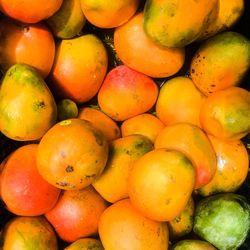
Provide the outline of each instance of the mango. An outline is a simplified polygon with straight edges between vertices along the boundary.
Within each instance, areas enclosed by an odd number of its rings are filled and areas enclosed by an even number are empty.
[[[27,141],[40,139],[51,126],[56,122],[57,114],[57,108],[52,94],[40,74],[31,66],[24,64],[15,64],[4,75],[0,89],[0,128],[2,133],[9,138],[19,141]]]
[[[143,21],[144,25],[144,29],[147,35],[155,42],[165,47],[183,47],[189,44],[197,39],[201,33],[213,19],[211,17],[215,16],[217,12],[218,4],[217,0],[208,0],[198,1],[188,0],[184,1],[172,0],[165,1],[159,0],[147,0],[144,9],[144,16]]]

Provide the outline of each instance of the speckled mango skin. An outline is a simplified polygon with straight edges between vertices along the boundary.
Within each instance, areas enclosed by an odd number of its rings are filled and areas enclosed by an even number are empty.
[[[68,1],[63,1],[63,2],[60,8],[54,15],[50,17],[47,21],[52,30],[54,35],[58,37],[63,39],[72,38],[78,34],[80,32],[84,25],[86,21],[85,17],[81,9],[80,0],[66,0]]]
[[[210,95],[204,102],[201,108],[200,117],[201,125],[203,129],[206,133],[214,136],[221,139],[228,140],[235,140],[240,139],[247,135],[250,131],[250,92],[242,88],[238,87],[231,87],[224,90],[218,91]]]
[[[115,140],[111,142],[110,147],[110,151],[108,161],[102,174],[99,178],[92,183],[94,187],[101,195],[104,199],[108,201],[113,203],[121,199],[128,197],[128,179],[134,163],[142,156],[153,149],[153,143],[146,137],[142,135],[136,134],[138,135],[131,135],[121,138]]]
[[[168,222],[169,234],[171,240],[177,239],[191,232],[193,227],[193,219],[195,207],[193,198],[191,196],[186,206],[180,214],[174,219]]]
[[[190,70],[191,77],[196,86],[201,92],[207,96],[212,93],[229,87],[239,85],[242,79],[250,66],[250,42],[247,38],[240,34],[235,32],[224,32],[213,37],[209,39],[204,43],[200,47],[196,52],[193,58],[191,63]]]
[[[144,29],[148,36],[155,42],[165,47],[183,47],[189,44],[195,40],[199,35],[202,31],[211,21],[211,16],[215,16],[218,6],[217,0],[208,0],[200,1],[188,0],[184,1],[170,0],[166,1],[158,0],[147,0],[145,5],[143,23],[144,21]]]
[[[3,240],[3,250],[11,250],[15,249],[24,250],[58,250],[56,236],[50,224],[46,221],[44,217],[16,217],[7,224],[4,229]]]
[[[1,132],[6,136],[12,139],[20,141],[27,141],[40,139],[51,126],[56,122],[57,110],[54,99],[49,89],[44,81],[34,68],[25,64],[15,64],[7,71],[2,81],[2,84],[0,90],[0,124]]]
[[[69,246],[64,249],[65,250],[104,250],[104,249],[100,241],[100,240],[89,238],[84,238],[76,241]]]
[[[207,28],[203,30],[199,37],[199,40],[207,39],[207,38],[212,36],[224,30],[228,30],[229,29],[239,20],[243,13],[244,9],[244,0],[218,0],[218,12],[215,18],[213,18]]]

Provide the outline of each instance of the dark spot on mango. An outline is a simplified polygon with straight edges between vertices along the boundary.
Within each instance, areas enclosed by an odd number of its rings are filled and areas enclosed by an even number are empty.
[[[97,175],[95,174],[91,174],[93,175],[85,175],[86,180],[87,179],[93,178]]]
[[[74,171],[74,170],[73,166],[69,165],[66,167],[66,172],[69,172],[67,173],[72,172]]]
[[[37,101],[33,103],[33,110],[36,111],[41,110],[39,109],[44,109],[46,105],[45,105],[44,101]]]
[[[102,134],[97,133],[99,132],[94,132],[94,135],[96,142],[99,146],[103,146],[103,139],[101,135]]]
[[[179,216],[178,216],[173,220],[178,223],[181,221],[181,217]]]
[[[212,89],[213,88],[217,86],[214,84],[211,85]]]
[[[195,73],[195,69],[191,69],[191,73],[195,74],[193,73]]]
[[[57,185],[61,187],[64,187],[75,188],[75,185],[73,185],[67,182],[64,182],[60,181],[62,182],[56,182],[56,186]]]

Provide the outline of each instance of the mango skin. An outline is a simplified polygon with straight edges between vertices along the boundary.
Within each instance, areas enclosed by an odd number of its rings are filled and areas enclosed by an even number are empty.
[[[172,0],[165,1],[157,0],[147,0],[144,9],[144,16],[143,21],[144,25],[144,29],[147,35],[155,42],[162,46],[167,47],[183,47],[189,44],[198,38],[200,34],[207,26],[211,21],[211,16],[215,16],[217,12],[218,4],[217,0],[210,0],[198,1],[188,0],[184,1]]]
[[[52,94],[44,81],[37,71],[31,66],[24,64],[15,64],[8,70],[3,78],[0,90],[0,125],[1,131],[5,136],[18,141],[27,141],[40,139],[51,126],[56,122],[57,114],[57,108]]]
[[[7,223],[4,229],[3,236],[3,250],[12,250],[16,249],[21,250],[58,250],[57,239],[54,231],[51,226],[44,217],[41,216],[37,217],[16,217]]]
[[[216,91],[221,90],[233,86],[239,85],[242,79],[250,67],[250,42],[247,38],[240,34],[236,32],[224,32],[213,37],[207,40],[200,47],[196,52],[193,58],[191,63],[190,70],[191,77],[196,86],[201,92],[207,96],[211,94]]]
[[[190,239],[186,239],[178,242],[170,249],[173,250],[216,250],[216,248],[209,243],[205,241]]]
[[[70,245],[63,250],[104,250],[101,241],[93,238],[82,238],[84,239],[80,239],[74,242]]]
[[[193,231],[200,237],[204,239],[212,244],[217,248],[221,250],[234,250],[238,248],[245,240],[247,236],[250,229],[250,207],[245,197],[237,194],[230,193],[228,194],[220,194],[212,196],[202,200],[198,204],[196,208]]]
[[[204,29],[200,36],[198,40],[203,40],[225,30],[228,30],[239,20],[243,13],[245,8],[244,0],[218,0],[218,6],[219,6],[217,15],[213,19],[207,27],[208,28]]]
[[[67,0],[62,2],[62,4],[59,10],[52,16],[48,19],[47,20],[48,25],[49,25],[52,30],[54,35],[58,37],[63,39],[72,38],[78,34],[81,30],[85,24],[86,20],[86,19],[81,9],[81,7],[80,0]]]
[[[117,201],[128,197],[128,179],[132,169],[135,162],[146,153],[153,150],[153,143],[146,137],[142,135],[137,134],[135,135],[131,135],[114,140],[110,144],[110,148],[108,161],[103,172],[99,178],[95,180],[92,184],[98,193],[106,200],[111,203],[117,202]]]

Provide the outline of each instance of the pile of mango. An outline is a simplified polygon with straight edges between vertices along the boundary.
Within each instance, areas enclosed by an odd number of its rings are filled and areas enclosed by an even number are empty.
[[[243,0],[53,0],[46,2],[39,0],[0,0],[0,68],[1,72],[0,95],[0,227],[0,249],[7,250],[191,250],[220,250],[249,249],[250,207],[249,153],[250,145],[250,56],[249,3]]]

